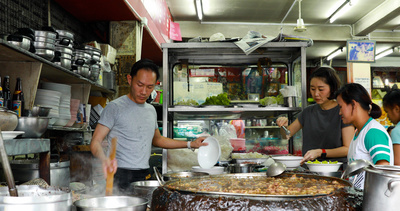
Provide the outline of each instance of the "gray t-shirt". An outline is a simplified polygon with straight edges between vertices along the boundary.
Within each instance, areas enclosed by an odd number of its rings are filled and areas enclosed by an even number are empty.
[[[123,168],[135,170],[149,168],[149,160],[151,152],[152,141],[155,131],[158,127],[157,122],[157,115],[154,107],[147,103],[141,104],[137,104],[129,99],[127,95],[124,95],[114,100],[107,105],[102,112],[99,121],[99,123],[109,128],[108,141],[110,144],[112,137],[117,137],[117,146],[116,157],[119,168]]]
[[[307,107],[299,114],[298,119],[301,125],[302,125],[303,141],[302,151],[303,155],[309,150],[314,149],[330,149],[337,148],[343,146],[341,129],[350,125],[344,124],[339,114],[340,108],[337,106],[331,109],[327,110],[322,110],[318,104],[314,104]],[[344,157],[342,158],[328,158],[324,160],[338,161],[346,163],[348,158]],[[320,157],[318,160],[322,160]]]

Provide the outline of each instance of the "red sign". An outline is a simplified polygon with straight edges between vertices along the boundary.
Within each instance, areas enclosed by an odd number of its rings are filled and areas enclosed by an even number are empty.
[[[169,34],[170,39],[177,41],[182,41],[181,33],[179,23],[176,23],[171,21],[170,23],[170,27]]]

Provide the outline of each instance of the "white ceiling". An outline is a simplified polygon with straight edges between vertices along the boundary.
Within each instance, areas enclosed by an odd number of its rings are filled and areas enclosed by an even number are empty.
[[[203,37],[207,37],[216,32],[211,29],[219,28],[221,33],[241,37],[246,33],[245,29],[248,30],[256,29],[261,30],[266,29],[275,31],[270,34],[278,34],[281,27],[285,27],[283,33],[307,37],[314,40],[314,45],[307,50],[307,58],[318,60],[320,59],[339,47],[344,47],[347,39],[369,39],[377,41],[377,51],[388,48],[400,46],[400,0],[359,0],[349,11],[339,18],[333,23],[329,23],[329,18],[333,13],[345,0],[301,0],[301,17],[304,21],[307,31],[305,32],[295,32],[293,29],[299,16],[299,0],[202,0],[203,10],[203,20],[199,21],[196,13],[195,0],[166,0],[168,6],[174,21],[181,24],[181,32],[183,37],[195,37],[191,31],[196,28],[199,28],[198,34]],[[236,31],[240,24],[248,27],[240,30],[240,33]],[[390,56],[400,56],[400,53],[395,53]],[[344,58],[344,53],[338,58]]]

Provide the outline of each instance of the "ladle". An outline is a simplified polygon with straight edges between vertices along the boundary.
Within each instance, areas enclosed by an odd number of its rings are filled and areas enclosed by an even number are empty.
[[[363,171],[363,168],[369,166],[373,166],[373,164],[369,161],[362,159],[358,159],[360,160],[355,160],[349,164],[348,164],[341,177],[341,179],[347,178],[347,177],[355,175]]]
[[[153,165],[153,169],[156,177],[161,187],[162,186],[166,183],[165,182],[161,174],[155,165],[154,167]]]
[[[17,197],[18,195],[17,189],[16,188],[15,183],[7,155],[5,149],[3,138],[1,132],[1,128],[0,130],[0,157],[6,180],[8,187],[10,196],[14,196]]]
[[[274,177],[279,175],[283,173],[286,169],[286,165],[280,162],[276,162],[272,164],[268,167],[268,168],[266,173],[268,177]]]

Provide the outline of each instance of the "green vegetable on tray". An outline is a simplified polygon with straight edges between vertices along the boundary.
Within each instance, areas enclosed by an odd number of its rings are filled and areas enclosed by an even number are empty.
[[[337,161],[329,161],[331,160],[327,161],[325,160],[321,162],[321,161],[316,160],[314,161],[308,161],[305,163],[314,164],[336,164],[339,162]]]
[[[207,97],[205,101],[202,105],[224,105],[226,106],[230,104],[230,101],[228,97],[227,93],[222,93],[215,96],[213,96]]]
[[[198,102],[192,99],[186,99],[188,100],[183,100],[176,103],[175,105],[179,105],[194,106],[198,106],[199,104]]]

